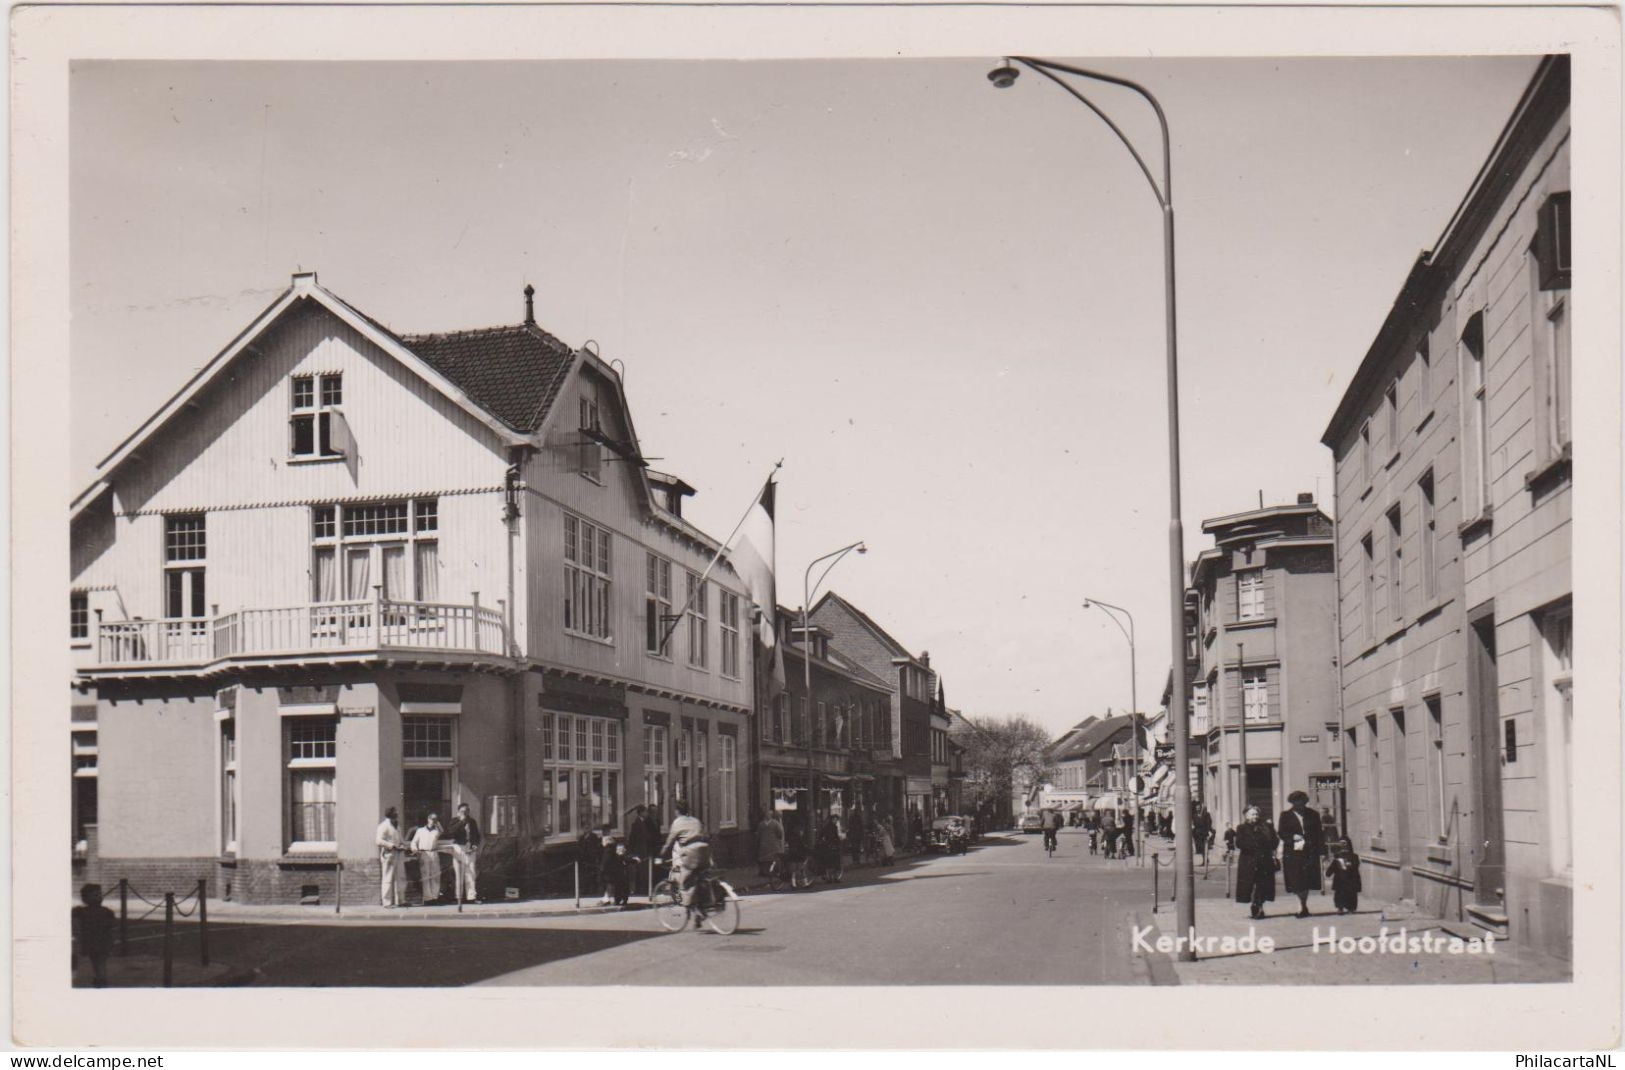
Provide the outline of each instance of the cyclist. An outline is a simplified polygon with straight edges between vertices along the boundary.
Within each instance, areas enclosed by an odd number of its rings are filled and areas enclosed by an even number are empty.
[[[1042,815],[1043,840],[1046,851],[1054,851],[1058,845],[1058,832],[1062,823],[1062,819],[1059,813],[1052,809],[1046,809]]]
[[[695,892],[711,867],[711,854],[702,823],[692,813],[685,802],[676,802],[675,807],[678,816],[672,820],[667,839],[661,850],[661,856],[671,856],[674,866],[673,876],[682,892],[683,906],[692,906]]]

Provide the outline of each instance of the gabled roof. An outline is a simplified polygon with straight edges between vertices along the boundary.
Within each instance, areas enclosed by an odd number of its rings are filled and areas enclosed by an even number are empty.
[[[1130,724],[1130,716],[1125,714],[1105,718],[1069,733],[1051,747],[1051,758],[1056,761],[1076,760],[1090,757],[1103,745],[1109,742],[1116,733]]]
[[[475,403],[511,429],[528,434],[538,430],[566,382],[576,357],[572,350],[557,338],[532,324],[453,332],[402,336],[405,345],[452,382],[457,383]]]
[[[187,381],[177,393],[97,465],[100,478],[108,475],[169,423],[189,402],[287,314],[310,303],[319,305],[384,350],[511,445],[522,444],[524,432],[502,420],[471,396],[467,387],[413,351],[400,337],[319,285],[314,271],[295,274],[290,285],[252,323]]]
[[[850,613],[885,646],[891,651],[894,657],[920,664],[913,654],[865,613],[833,591],[828,591],[809,612],[809,617],[815,616],[826,603],[836,602]]]

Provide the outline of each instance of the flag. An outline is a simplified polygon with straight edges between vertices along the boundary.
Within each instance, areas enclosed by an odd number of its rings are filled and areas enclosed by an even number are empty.
[[[754,610],[758,637],[767,649],[775,648],[775,631],[776,599],[774,565],[776,485],[770,475],[759,497],[742,522],[730,551],[734,568],[744,581]]]

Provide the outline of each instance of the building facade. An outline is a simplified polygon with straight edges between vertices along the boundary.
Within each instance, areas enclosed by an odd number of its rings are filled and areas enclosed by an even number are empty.
[[[573,350],[535,325],[528,288],[523,325],[434,335],[397,336],[305,273],[99,467],[98,482],[76,501],[72,519],[71,641],[76,644],[75,751],[93,747],[99,820],[76,831],[87,874],[174,883],[206,878],[213,895],[270,902],[333,897],[361,898],[378,895],[374,832],[386,807],[400,810],[402,830],[466,802],[487,833],[486,868],[492,881],[523,884],[535,856],[564,847],[589,828],[623,829],[630,808],[647,803],[667,822],[680,799],[700,812],[726,854],[745,833],[751,697],[748,601],[719,545],[681,518],[681,487],[646,472],[617,373],[589,351]]]
[[[757,806],[776,810],[788,835],[806,838],[832,813],[845,818],[857,813],[895,822],[895,785],[900,776],[900,761],[894,757],[891,718],[892,693],[887,684],[831,647],[829,631],[812,624],[803,635],[799,615],[779,607],[778,622],[785,680],[757,725],[760,731]],[[811,700],[806,689],[809,671],[811,680]]]
[[[1204,521],[1203,530],[1216,544],[1199,555],[1191,570],[1190,599],[1197,612],[1197,659],[1190,692],[1192,753],[1201,766],[1201,798],[1220,828],[1237,824],[1247,806],[1257,806],[1267,818],[1280,814],[1290,791],[1307,790],[1314,808],[1335,815],[1340,768],[1334,629],[1333,525],[1307,494],[1294,504],[1261,508]]]
[[[817,603],[810,614],[812,623],[830,633],[832,646],[844,657],[891,685],[892,766],[897,770],[888,779],[892,812],[901,818],[902,834],[899,844],[916,844],[916,826],[927,827],[934,813],[931,736],[938,682],[926,652],[916,657],[861,610],[834,592],[828,592]]]
[[[1349,820],[1377,891],[1565,956],[1571,955],[1572,818],[1570,773],[1572,710],[1571,446],[1568,59],[1549,56],[1540,66],[1477,178],[1433,250],[1420,256],[1322,438],[1336,459],[1344,717],[1349,769]]]

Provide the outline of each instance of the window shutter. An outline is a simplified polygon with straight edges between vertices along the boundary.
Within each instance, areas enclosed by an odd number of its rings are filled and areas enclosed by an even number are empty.
[[[1564,191],[1551,194],[1542,205],[1539,213],[1535,249],[1539,272],[1539,287],[1544,291],[1569,288],[1571,273],[1571,223],[1570,192]]]

